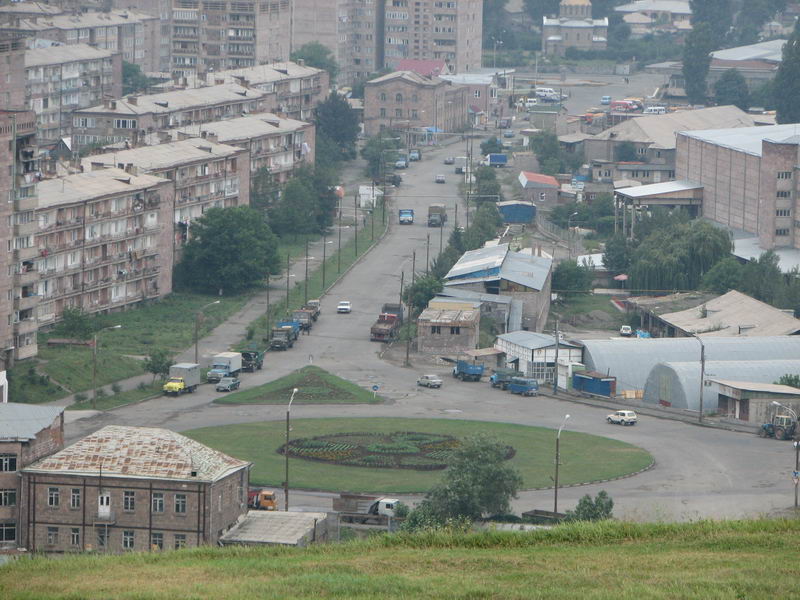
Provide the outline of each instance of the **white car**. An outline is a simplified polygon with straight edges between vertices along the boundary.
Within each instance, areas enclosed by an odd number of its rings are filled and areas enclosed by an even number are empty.
[[[619,332],[620,336],[625,337],[632,337],[633,335],[633,331],[631,326],[627,325],[622,325]]]
[[[346,314],[351,314],[352,306],[350,301],[340,301],[337,306],[337,313]]]
[[[619,410],[607,415],[607,421],[609,424],[634,425],[637,423],[638,418],[635,412],[630,410]]]

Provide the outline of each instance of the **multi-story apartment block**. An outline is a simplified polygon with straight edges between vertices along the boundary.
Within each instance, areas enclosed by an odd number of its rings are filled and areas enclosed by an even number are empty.
[[[149,72],[159,71],[159,44],[160,22],[158,18],[147,14],[125,10],[106,11],[53,15],[41,17],[20,18],[0,13],[0,20],[5,19],[4,23],[0,22],[0,32],[16,33],[35,38],[46,39],[68,45],[87,44],[99,49],[122,53],[122,60],[140,65],[143,70]]]
[[[15,18],[38,18],[63,14],[64,10],[60,7],[56,5],[36,2],[10,2],[0,6],[0,22],[6,22]]]
[[[468,124],[469,90],[466,86],[456,86],[442,79],[424,77],[410,71],[398,71],[366,82],[364,94],[364,121],[365,133],[369,136],[373,136],[385,128],[400,128],[408,130],[427,128],[434,133],[445,132],[450,133],[462,130]]]
[[[38,126],[37,137],[40,146],[57,142],[62,137],[70,135],[72,128],[72,110],[97,105],[107,94],[116,97],[122,96],[122,63],[121,54],[99,49],[83,44],[67,46],[55,46],[27,50],[25,54],[26,96],[29,108],[36,113]]]
[[[0,32],[0,109],[20,109],[24,107],[25,91],[25,40],[20,36]],[[1,154],[0,160],[4,160]]]
[[[189,239],[191,223],[210,208],[220,208],[249,204],[250,166],[248,149],[218,143],[202,138],[192,138],[179,141],[91,156],[83,159],[84,170],[94,173],[103,173],[102,169],[137,171],[157,177],[170,188],[170,197],[174,197],[174,203],[170,203],[160,223],[174,223],[174,227],[164,226],[168,232],[164,242],[169,245],[169,254],[177,259],[180,253],[180,247]]]
[[[172,184],[163,178],[116,169],[99,170],[39,182],[39,204],[32,216],[35,230],[37,257],[21,263],[25,273],[35,272],[36,280],[23,289],[18,310],[22,311],[26,292],[36,299],[36,325],[41,326],[59,320],[65,307],[80,307],[87,312],[112,311],[148,299],[171,293],[172,265],[171,223],[174,200]]]
[[[21,525],[26,506],[22,503],[23,491],[21,485],[20,471],[25,467],[44,457],[61,450],[64,444],[63,419],[63,407],[38,406],[8,402],[0,404],[0,549],[6,550],[24,546],[21,542],[24,529]]]
[[[130,96],[125,99],[105,99],[102,105],[75,111],[73,115],[73,143],[78,147],[88,145],[105,145],[126,141],[137,144],[149,133],[159,130],[226,119],[245,114],[263,112],[266,108],[268,93],[259,90],[246,88],[240,85],[231,84],[194,89],[188,89],[141,96]]]
[[[233,458],[167,429],[107,426],[64,449],[22,469],[22,503],[27,507],[20,524],[24,542],[30,551],[61,553],[87,551],[121,553],[126,551],[170,549],[213,544],[246,513],[250,463]]]

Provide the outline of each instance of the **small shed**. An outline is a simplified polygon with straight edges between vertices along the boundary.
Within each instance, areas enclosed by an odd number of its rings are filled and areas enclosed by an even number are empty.
[[[572,378],[573,389],[578,392],[582,392],[594,395],[606,397],[614,397],[616,394],[616,378],[612,376],[606,375],[593,371],[580,371],[573,373]]]
[[[557,200],[560,186],[558,180],[554,177],[547,175],[526,171],[521,171],[518,177],[518,181],[523,191],[526,200],[530,202],[544,202],[552,204]]]
[[[536,218],[536,206],[533,202],[523,201],[503,201],[496,204],[504,223],[511,224],[529,224],[534,222]]]
[[[418,351],[428,353],[459,353],[476,348],[478,343],[480,322],[480,310],[445,310],[426,308],[419,316],[417,322],[417,329]]]
[[[311,512],[257,511],[249,511],[240,521],[220,538],[220,545],[278,545],[303,547],[313,543],[324,542],[328,540],[328,513]]]
[[[800,412],[800,389],[785,385],[778,384],[720,379],[709,379],[710,382],[718,386],[718,412],[731,418],[756,423],[762,423],[769,422],[775,413],[786,413],[773,404],[773,401],[790,408],[796,412]]]

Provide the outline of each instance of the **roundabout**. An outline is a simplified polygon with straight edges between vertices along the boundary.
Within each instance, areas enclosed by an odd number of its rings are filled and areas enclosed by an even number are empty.
[[[508,462],[523,476],[523,489],[547,488],[553,485],[555,431],[549,428],[492,422],[440,419],[373,418],[292,419],[289,447],[290,481],[292,489],[385,493],[423,493],[438,482],[447,465],[448,454],[467,436],[483,433],[508,446]],[[619,478],[641,471],[652,464],[653,458],[647,451],[627,443],[591,434],[563,431],[560,444],[560,485],[567,486]],[[280,420],[202,428],[183,432],[188,436],[221,451],[253,463],[250,480],[253,484],[278,487],[283,483],[285,423]]]

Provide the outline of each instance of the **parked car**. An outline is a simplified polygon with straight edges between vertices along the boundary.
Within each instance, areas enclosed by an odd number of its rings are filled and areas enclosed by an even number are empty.
[[[602,96],[601,101],[600,100],[601,105],[610,105],[612,101],[612,97],[607,95],[606,96]]]
[[[421,159],[421,154],[419,150],[411,150],[408,155],[409,161],[420,161]]]
[[[420,386],[432,388],[441,388],[442,384],[442,379],[435,375],[431,374],[423,375],[417,379],[417,385]]]
[[[524,107],[529,109],[534,107],[538,105],[538,100],[535,98],[530,98],[525,101]]]
[[[398,169],[404,169],[408,167],[408,162],[404,159],[400,159],[395,162],[395,168]]]
[[[440,184],[444,184],[446,181],[445,175],[441,174],[437,174],[436,176],[435,174],[435,183]]]
[[[627,325],[622,325],[619,332],[621,337],[632,337],[633,335],[633,331],[631,326]]]
[[[503,137],[507,138],[511,138],[515,137],[515,133],[514,131],[509,129],[503,132]]]
[[[446,157],[444,160],[444,164],[447,165],[453,165],[455,162],[455,157],[449,156],[451,157]]]
[[[352,306],[350,301],[340,301],[337,306],[337,313],[346,314],[351,314]]]
[[[619,410],[607,415],[607,422],[610,424],[631,425],[635,425],[638,419],[636,413],[630,410]]]
[[[388,183],[398,188],[401,184],[403,179],[401,175],[399,174],[394,174],[387,177],[387,183]]]
[[[224,377],[216,384],[216,391],[221,392],[228,392],[233,391],[239,389],[240,385],[240,379],[233,377]]]

